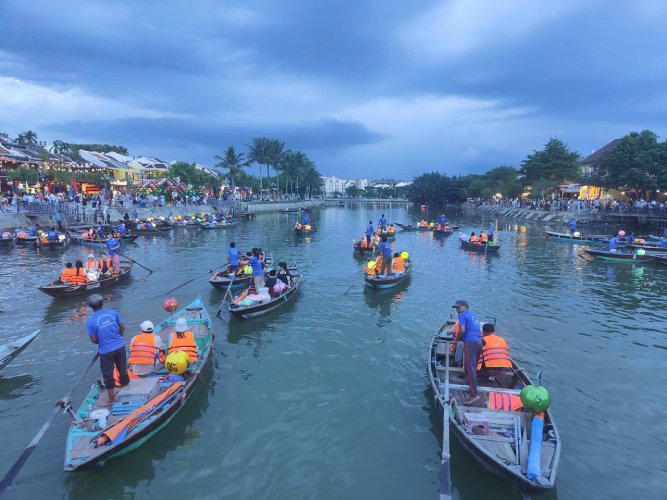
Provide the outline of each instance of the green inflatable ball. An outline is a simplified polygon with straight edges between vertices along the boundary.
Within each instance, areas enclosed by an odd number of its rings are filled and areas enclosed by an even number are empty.
[[[538,413],[546,411],[551,406],[551,399],[548,391],[545,387],[532,385],[528,385],[521,390],[520,397],[521,400],[525,409],[533,413]]]

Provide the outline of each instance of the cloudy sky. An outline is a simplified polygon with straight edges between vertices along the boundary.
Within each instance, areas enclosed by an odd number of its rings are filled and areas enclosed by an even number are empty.
[[[633,130],[652,129],[664,139],[667,134],[667,1],[561,0],[554,2],[535,0],[372,0],[360,1],[300,0],[266,1],[163,0],[157,1],[123,0],[65,2],[44,0],[0,0],[0,130],[14,136],[27,128],[37,131],[41,139],[124,144],[132,153],[213,164],[213,156],[231,145],[243,152],[253,137],[264,136],[284,140],[287,148],[304,151],[324,175],[409,178],[424,171],[436,170],[451,174],[480,172],[502,164],[519,165],[524,156],[556,136],[584,155]]]

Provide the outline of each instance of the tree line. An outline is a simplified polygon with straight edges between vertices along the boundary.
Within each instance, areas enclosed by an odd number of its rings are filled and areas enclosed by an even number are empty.
[[[447,203],[458,203],[470,198],[491,198],[499,194],[504,198],[516,198],[526,191],[532,199],[544,199],[548,194],[558,192],[558,185],[568,183],[580,183],[625,191],[637,198],[654,199],[659,191],[667,191],[667,141],[660,142],[657,135],[648,129],[641,132],[632,132],[622,138],[605,154],[601,155],[592,163],[590,173],[582,175],[581,154],[570,150],[560,139],[551,138],[541,150],[534,151],[523,160],[520,167],[500,166],[492,169],[483,174],[471,174],[464,176],[450,176],[434,171],[416,176],[408,190],[408,197],[415,202],[441,206]]]

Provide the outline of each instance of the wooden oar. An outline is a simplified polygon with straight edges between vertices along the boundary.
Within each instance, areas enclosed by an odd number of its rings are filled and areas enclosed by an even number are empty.
[[[207,272],[201,274],[170,290],[165,293],[165,295],[167,295],[188,284],[206,275],[206,274],[210,274],[213,272],[213,268]],[[217,270],[228,264],[224,264],[214,269]]]
[[[69,404],[70,397],[83,380],[88,372],[97,360],[99,356],[99,352],[97,352],[83,373],[74,386],[61,400],[56,403],[56,407],[52,413],[44,423],[32,440],[4,477],[0,483],[0,495],[10,486],[20,470],[51,424],[55,417],[65,405]]]
[[[449,364],[450,348],[449,343],[446,346],[445,384],[445,389],[443,409],[443,439],[441,461],[441,477],[440,500],[449,500],[452,498],[451,489],[450,459],[449,432],[450,423],[449,420],[449,411],[450,407],[449,396]]]
[[[219,309],[216,314],[216,317],[220,318],[222,309],[223,308],[228,295],[229,294],[234,281],[236,276],[236,271],[233,272],[235,273],[229,273],[232,274],[232,278],[229,284],[224,297],[223,298],[221,305]]]
[[[154,271],[144,266],[133,259],[127,256],[122,254],[119,252],[117,252],[119,256],[120,256],[134,263],[148,271],[152,274]]]

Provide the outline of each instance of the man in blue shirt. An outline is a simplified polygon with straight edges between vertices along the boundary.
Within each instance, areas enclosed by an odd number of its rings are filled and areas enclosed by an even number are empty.
[[[453,306],[456,310],[458,315],[459,331],[459,338],[461,338],[464,344],[464,365],[468,381],[470,398],[465,404],[470,404],[479,400],[477,385],[476,370],[479,359],[483,346],[480,323],[476,316],[469,310],[467,301],[463,300],[457,300]]]
[[[235,247],[235,242],[231,242],[227,253],[228,255],[229,265],[228,267],[230,275],[234,273],[238,270],[239,260],[239,251]]]
[[[309,224],[309,215],[306,213],[304,213],[302,218],[302,222],[304,226]]]
[[[439,214],[438,218],[438,222],[444,229],[444,227],[446,224],[447,220],[445,215],[443,214]]]
[[[37,232],[39,228],[39,226],[38,224],[34,224],[36,225],[30,227],[28,231],[28,235],[31,236],[37,236]]]
[[[119,381],[122,387],[130,382],[127,370],[127,359],[124,341],[122,337],[125,330],[125,325],[117,312],[112,309],[102,309],[103,303],[103,297],[97,293],[88,298],[88,304],[95,313],[87,319],[87,331],[91,341],[99,346],[100,366],[104,384],[107,390],[109,402],[113,402],[115,398],[115,384],[113,371],[115,366],[119,374]]]
[[[382,235],[382,240],[378,248],[381,253],[382,259],[382,263],[381,268],[379,274],[383,274],[386,269],[386,275],[389,276],[393,275],[392,268],[392,264],[393,260],[392,255],[391,246],[387,239],[387,235]]]
[[[108,250],[108,254],[112,262],[114,270],[116,274],[120,273],[120,264],[119,255],[116,251],[120,248],[120,244],[118,240],[114,238],[110,238],[112,239],[107,240],[106,245]]]
[[[574,217],[570,219],[569,224],[570,234],[573,235],[575,234],[577,222],[575,218]]]
[[[609,242],[609,249],[611,253],[617,253],[618,242],[618,238],[616,235],[612,237]]]
[[[387,221],[384,214],[382,214],[381,217],[378,222],[378,227],[384,231],[386,229]]]
[[[62,219],[62,215],[61,211],[57,211],[55,215],[55,220],[57,224],[58,228],[59,231],[63,231]]]
[[[258,293],[259,289],[265,287],[264,276],[264,270],[263,265],[259,258],[259,251],[257,248],[253,248],[252,252],[253,254],[252,258],[249,260],[248,264],[251,266],[256,293]]]
[[[369,223],[366,230],[367,245],[370,247],[371,239],[372,236],[374,231],[373,228],[372,221],[369,221]]]
[[[53,242],[57,241],[58,237],[57,233],[54,227],[51,227],[47,234],[47,237],[48,241],[53,241]]]
[[[491,222],[489,226],[488,237],[488,241],[491,242],[493,241],[494,236],[495,226],[493,222]]]

